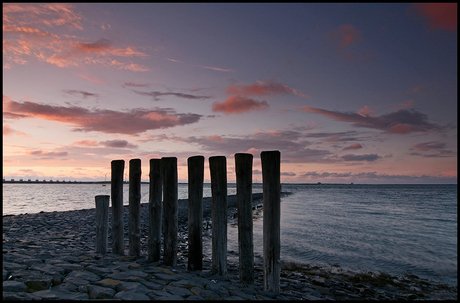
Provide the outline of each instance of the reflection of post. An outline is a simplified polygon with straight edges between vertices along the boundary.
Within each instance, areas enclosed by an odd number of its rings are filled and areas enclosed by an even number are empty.
[[[100,253],[105,254],[107,251],[108,229],[108,216],[110,195],[95,195],[96,215],[96,253]]]
[[[201,156],[188,157],[188,270],[192,271],[197,270],[202,270],[202,245],[203,213],[203,191],[204,169],[204,157]]]
[[[263,184],[263,256],[264,290],[268,291],[279,292],[280,288],[280,271],[281,267],[280,260],[280,151],[265,151],[261,153]]]
[[[112,252],[120,255],[124,255],[124,234],[123,211],[123,180],[124,164],[124,160],[113,160],[111,163],[112,176],[111,177],[111,189],[112,211],[112,227],[113,241]]]
[[[163,263],[167,266],[176,266],[177,260],[177,255],[178,247],[177,249],[178,219],[178,187],[177,164],[177,157],[163,157],[161,160],[161,165],[163,184],[163,190],[164,236],[164,250]]]
[[[129,176],[129,255],[131,256],[140,257],[140,240],[141,236],[140,223],[140,210],[141,188],[141,159],[131,159],[129,163],[130,167]]]
[[[148,255],[148,260],[154,262],[160,261],[161,242],[162,222],[162,187],[161,164],[161,159],[150,159],[150,172],[149,176],[150,180],[149,185],[149,220]]]
[[[227,256],[227,187],[226,164],[226,160],[225,156],[215,156],[209,158],[210,173],[211,179],[212,205],[212,274],[218,274],[216,275],[226,276],[227,270],[226,264]]]
[[[239,273],[240,283],[245,284],[254,284],[254,265],[253,242],[253,229],[252,206],[252,172],[253,154],[237,153],[235,156],[235,165],[237,189],[238,222],[238,236],[239,258]]]

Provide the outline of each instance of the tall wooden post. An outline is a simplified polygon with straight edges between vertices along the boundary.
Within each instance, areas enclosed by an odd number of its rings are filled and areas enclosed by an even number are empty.
[[[112,252],[120,255],[124,255],[124,234],[123,211],[123,184],[124,164],[124,160],[112,160],[111,163],[111,189],[112,211],[112,233],[113,235]]]
[[[253,154],[237,153],[235,156],[235,168],[236,172],[237,194],[238,220],[238,236],[239,258],[239,273],[240,283],[245,284],[254,284],[254,264],[253,241],[253,225],[252,202],[252,174]]]
[[[261,154],[263,185],[263,258],[264,290],[276,292],[280,292],[280,271],[281,267],[280,260],[280,151],[263,151]]]
[[[152,262],[157,262],[160,260],[161,246],[162,222],[162,186],[161,163],[161,159],[150,159],[149,190],[149,215],[148,260]]]
[[[163,192],[164,236],[163,263],[167,266],[176,266],[177,262],[178,243],[177,239],[178,231],[178,187],[177,164],[177,157],[163,157],[161,160],[161,166],[163,182]]]
[[[227,257],[227,187],[226,164],[226,160],[225,156],[215,156],[209,158],[209,162],[211,179],[212,205],[212,274],[218,274],[216,275],[226,276],[227,270],[227,263],[226,265]]]
[[[96,246],[95,250],[97,254],[98,253],[104,254],[107,252],[108,230],[108,219],[109,205],[110,195],[95,195],[96,215]]]
[[[129,162],[129,210],[129,254],[131,256],[140,257],[140,247],[141,231],[140,210],[141,188],[141,159],[131,159]]]
[[[197,270],[202,270],[202,250],[203,208],[203,192],[204,170],[204,157],[201,156],[188,157],[188,235],[188,270],[192,271]]]

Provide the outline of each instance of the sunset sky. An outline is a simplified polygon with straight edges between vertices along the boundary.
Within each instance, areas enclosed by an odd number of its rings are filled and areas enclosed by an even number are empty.
[[[205,182],[209,182],[208,157],[227,156],[228,182],[234,182],[234,153],[254,154],[253,182],[261,182],[260,151],[279,150],[281,154],[281,183],[457,183],[457,4],[153,4],[99,4],[91,3],[55,4],[25,4],[3,3],[3,179],[110,180],[110,162],[115,159],[124,159],[127,177],[130,159],[140,158],[142,162],[142,180],[148,182],[149,158],[178,157],[179,182],[187,182],[187,157],[205,155]]]

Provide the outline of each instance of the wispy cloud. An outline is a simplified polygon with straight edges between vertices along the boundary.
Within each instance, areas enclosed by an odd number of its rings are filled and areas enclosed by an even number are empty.
[[[67,89],[62,91],[64,91],[64,93],[75,96],[81,97],[85,99],[89,97],[99,98],[99,95],[95,93],[90,93],[85,91],[79,90],[75,90]]]
[[[428,23],[431,29],[442,29],[446,31],[457,31],[457,3],[414,3],[410,5],[419,15],[424,17]]]
[[[354,61],[358,63],[366,63],[370,62],[375,61],[376,57],[375,53],[366,46],[365,40],[363,36],[363,32],[355,26],[350,24],[343,24],[334,29],[328,33],[325,45],[332,48],[343,60],[350,60]]]
[[[429,141],[431,142],[426,142],[417,144],[412,146],[409,150],[415,150],[415,152],[409,153],[409,155],[414,156],[419,156],[428,158],[432,158],[439,157],[439,158],[446,157],[451,157],[455,155],[455,153],[454,152],[450,150],[446,150],[446,144],[442,142],[436,141]]]
[[[94,109],[90,110],[85,108],[74,106],[67,107],[42,104],[28,101],[22,102],[10,101],[4,102],[4,111],[18,115],[24,115],[31,118],[31,117],[60,122],[76,126],[76,131],[96,131],[106,133],[116,133],[134,135],[150,130],[157,129],[166,128],[194,123],[200,120],[201,115],[190,113],[186,114],[180,113],[176,113],[174,110],[157,108],[155,109],[134,109],[124,112],[100,109]]]
[[[114,58],[145,57],[149,55],[138,50],[133,45],[117,45],[114,41],[103,38],[92,41],[88,41],[73,34],[63,34],[63,27],[69,30],[83,30],[84,17],[75,11],[75,6],[71,4],[3,4],[3,40],[4,66],[11,69],[12,63],[27,64],[30,58],[35,58],[55,65],[60,67],[79,66],[86,64],[96,64],[104,67],[135,71],[146,71],[150,69],[138,63],[129,61],[124,63]]]
[[[27,155],[32,156],[41,157],[40,159],[48,158],[63,157],[68,156],[69,153],[66,151],[57,151],[43,150],[39,149],[41,150],[37,150],[27,151],[26,153]]]
[[[208,96],[204,96],[187,94],[182,93],[164,92],[155,91],[149,92],[143,92],[134,90],[134,92],[140,95],[152,97],[155,101],[159,101],[161,99],[158,97],[167,96],[173,96],[181,98],[196,100],[197,99],[208,99],[212,97]]]
[[[286,85],[279,83],[274,80],[269,80],[265,83],[261,81],[256,81],[255,83],[248,85],[237,84],[228,87],[225,93],[229,95],[250,96],[268,96],[280,94],[292,94],[307,98],[308,96]]]
[[[15,135],[23,137],[27,137],[30,136],[26,134],[26,133],[12,129],[8,124],[4,124],[6,125],[3,125],[3,136],[10,136]]]
[[[82,78],[89,81],[100,84],[106,85],[110,85],[110,84],[102,80],[98,79],[94,77],[89,77],[82,75],[78,75]]]
[[[367,154],[359,155],[347,154],[340,157],[345,161],[363,161],[372,162],[377,160],[381,158],[381,156],[379,156],[376,154]]]
[[[270,107],[266,100],[260,101],[247,97],[249,96],[268,97],[281,94],[292,94],[307,98],[308,96],[286,85],[279,83],[272,79],[266,81],[266,83],[259,81],[249,85],[239,84],[228,86],[225,93],[230,96],[225,101],[221,102],[217,101],[213,103],[212,108],[213,112],[221,112],[225,114],[237,114],[255,111],[266,110]]]
[[[312,113],[319,114],[337,121],[345,122],[349,122],[356,127],[362,127],[381,130],[390,134],[405,134],[414,132],[440,131],[444,128],[438,125],[428,122],[428,116],[414,109],[411,110],[401,109],[395,112],[390,113],[378,116],[363,116],[356,112],[346,112],[332,111],[316,108],[309,106],[302,106],[303,110]]]
[[[345,150],[354,150],[363,148],[363,146],[362,145],[358,143],[353,143],[355,144],[352,144],[342,149]]]

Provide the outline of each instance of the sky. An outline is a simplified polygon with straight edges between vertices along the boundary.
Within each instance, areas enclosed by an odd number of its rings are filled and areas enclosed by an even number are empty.
[[[253,153],[253,182],[262,182],[260,155],[262,151],[277,150],[281,151],[281,183],[428,184],[457,183],[457,4],[353,3],[230,4],[84,3],[3,3],[3,178],[78,181],[110,180],[112,160],[125,159],[125,177],[129,176],[129,159],[142,159],[142,181],[149,180],[149,160],[177,156],[179,182],[187,182],[187,158],[196,155],[205,156],[205,183],[210,181],[208,159],[212,156],[225,156],[227,160],[227,181],[235,182],[234,153]]]

